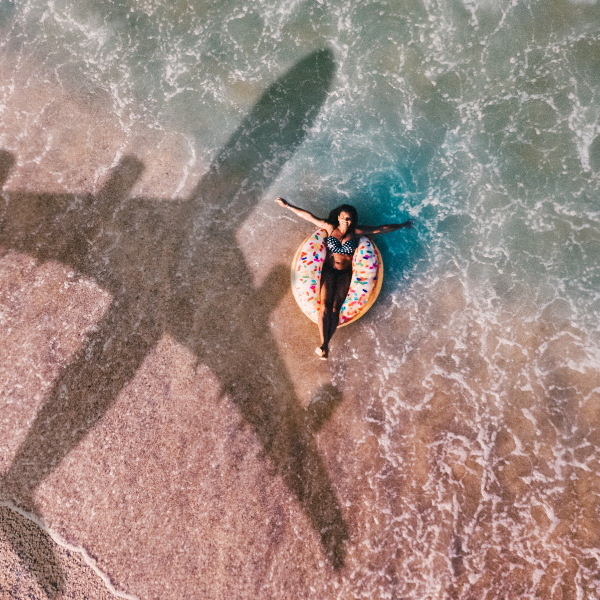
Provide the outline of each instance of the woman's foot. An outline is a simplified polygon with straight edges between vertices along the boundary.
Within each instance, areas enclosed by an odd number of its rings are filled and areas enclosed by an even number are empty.
[[[315,353],[323,360],[327,360],[328,356],[328,348],[326,347],[322,346],[315,349]]]

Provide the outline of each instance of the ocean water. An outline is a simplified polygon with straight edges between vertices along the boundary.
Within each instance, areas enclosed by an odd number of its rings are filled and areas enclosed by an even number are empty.
[[[135,575],[122,574],[117,557],[141,541],[133,525],[122,536],[118,552],[101,532],[69,525],[69,485],[31,476],[32,483],[23,493],[2,493],[87,548],[118,588],[141,597],[225,597],[233,579],[240,585],[239,598],[600,598],[600,6],[594,0],[0,1],[0,146],[6,208],[0,230],[5,291],[1,324],[9,353],[23,352],[2,378],[6,433],[3,470],[23,479],[29,466],[59,473],[109,413],[109,404],[85,423],[85,417],[68,417],[77,424],[75,442],[63,443],[60,430],[47,456],[33,449],[50,437],[39,417],[51,419],[61,412],[51,400],[81,345],[65,343],[60,360],[38,349],[69,336],[91,336],[122,290],[136,285],[157,302],[146,314],[132,299],[126,319],[142,323],[139,329],[150,333],[159,321],[175,344],[165,378],[195,368],[229,398],[240,429],[257,442],[256,464],[271,464],[269,475],[291,499],[264,509],[278,515],[281,530],[254,559],[246,528],[258,537],[260,528],[228,517],[243,505],[243,497],[208,496],[219,517],[210,516],[211,544],[218,549],[205,555],[191,541],[188,555],[202,556],[201,567],[180,556],[175,570],[156,567],[164,558],[133,561]],[[327,365],[313,358],[318,333],[293,304],[286,273],[297,245],[311,231],[309,226],[272,203],[278,195],[323,217],[336,204],[352,203],[366,225],[414,219],[415,227],[375,239],[384,257],[385,279],[379,301],[362,320],[336,333]],[[303,474],[295,485],[286,470],[306,468],[294,450],[276,450],[279,438],[269,430],[282,422],[252,410],[253,400],[267,412],[287,393],[307,415],[327,404],[317,431],[295,448],[313,460],[322,486]],[[58,305],[52,316],[60,325],[48,333],[46,340],[23,344],[13,323],[43,322],[39,306],[28,289],[50,278],[78,280],[86,306],[72,332],[67,325],[77,302]],[[121,233],[93,239],[85,249],[87,199],[98,196],[119,167],[132,172],[117,182],[112,216],[91,216]],[[142,334],[145,351],[136,359],[125,356],[114,397],[143,370],[149,349],[172,343],[157,333]],[[186,479],[187,498],[201,494],[205,473]],[[73,231],[82,231],[79,249],[58,249]],[[109,514],[123,515],[123,501],[101,504]],[[228,458],[226,445],[211,457],[244,465],[244,458]],[[245,316],[260,313],[268,339]],[[183,309],[184,292],[193,289],[193,308]],[[179,506],[181,522],[191,523],[190,513]],[[271,300],[250,291],[273,290]],[[57,299],[59,285],[43,293]],[[226,535],[214,520],[229,522]]]

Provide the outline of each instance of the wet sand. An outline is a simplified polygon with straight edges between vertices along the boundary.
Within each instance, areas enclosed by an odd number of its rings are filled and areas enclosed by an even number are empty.
[[[0,531],[4,532],[0,539],[0,598],[36,598],[58,597],[68,599],[112,600],[127,597],[122,594],[114,594],[109,590],[110,582],[105,581],[90,564],[90,558],[80,549],[67,548],[65,540],[55,543],[40,523],[19,511],[14,507],[0,506]]]
[[[368,325],[340,331],[336,367],[345,369],[337,387],[326,387],[303,407],[306,430],[314,433],[348,532],[344,564],[337,568],[328,559],[322,540],[234,402],[220,391],[218,378],[175,340],[165,336],[150,353],[104,418],[35,491],[35,508],[20,500],[25,509],[35,509],[61,536],[87,549],[117,588],[144,598],[225,597],[266,598],[337,597],[340,592],[384,598],[398,587],[424,598],[432,580],[439,581],[438,598],[484,597],[492,591],[509,597],[576,598],[580,588],[588,599],[595,597],[599,524],[597,498],[600,481],[596,448],[600,426],[599,375],[593,368],[580,371],[559,366],[565,357],[577,358],[577,330],[550,318],[513,329],[510,344],[500,323],[484,334],[476,323],[467,326],[471,346],[455,349],[451,327],[460,312],[468,309],[460,282],[451,276],[415,302],[380,307],[405,341],[419,340],[396,373],[387,373],[388,396],[374,397],[369,391],[369,369],[363,367],[374,343]],[[14,307],[6,325],[19,333],[19,341],[5,346],[19,380],[10,389],[12,418],[3,420],[4,436],[15,448],[26,436],[41,398],[49,392],[61,351],[66,366],[76,347],[69,331],[75,321],[79,334],[92,325],[108,301],[104,292],[88,284],[71,284],[67,272],[57,267],[53,274],[27,258],[8,255],[3,258],[3,290],[10,282]],[[292,363],[301,351],[313,372],[313,387],[327,372],[310,354],[316,333],[297,318],[280,352]],[[90,574],[55,547],[49,564],[63,573],[64,591],[90,585]],[[282,323],[297,310],[289,293],[275,311],[274,323]],[[427,313],[432,333],[427,337],[410,327],[416,312]],[[533,373],[523,349],[538,354],[546,374]],[[507,374],[523,390],[498,381],[496,368]],[[44,310],[32,315],[36,293],[44,294]],[[17,589],[40,590],[31,576]],[[543,389],[520,380],[528,371]],[[427,378],[432,359],[440,366],[435,376]],[[464,365],[471,394],[464,392]],[[50,308],[63,318],[47,319]]]
[[[118,590],[143,598],[535,598],[598,598],[600,373],[587,355],[588,340],[558,301],[543,309],[514,291],[492,299],[459,267],[447,264],[399,292],[389,284],[366,318],[336,333],[329,364],[315,359],[318,331],[296,308],[289,286],[288,258],[310,230],[284,216],[263,193],[276,175],[253,171],[252,152],[261,141],[240,128],[212,165],[192,165],[177,137],[115,122],[112,109],[61,91],[59,83],[18,81],[19,94],[7,104],[0,171],[4,178],[0,271],[1,496],[41,519],[63,540],[85,549]],[[2,508],[2,584],[18,597],[111,597],[77,554],[60,547],[27,520]],[[280,169],[304,137],[301,118],[270,168]],[[332,76],[332,64],[323,53],[311,59],[325,61],[324,75],[311,86],[315,104],[322,101]],[[25,99],[32,114],[44,115],[48,97],[57,113],[39,126],[26,120]],[[263,98],[251,114],[261,127],[276,100]],[[296,84],[288,82],[282,96],[289,101]],[[9,83],[27,71],[14,69]]]

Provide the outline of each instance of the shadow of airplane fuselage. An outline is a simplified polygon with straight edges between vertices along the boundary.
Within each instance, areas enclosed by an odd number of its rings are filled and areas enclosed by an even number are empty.
[[[26,252],[40,261],[57,261],[90,278],[113,295],[112,304],[52,388],[3,480],[8,489],[16,489],[22,504],[100,420],[164,334],[168,334],[192,351],[218,378],[222,392],[233,400],[245,421],[251,425],[273,467],[297,499],[319,537],[328,560],[336,570],[344,565],[347,526],[314,439],[269,326],[270,313],[289,288],[287,268],[276,268],[261,287],[256,289],[235,235],[264,192],[304,138],[324,102],[335,71],[332,52],[325,50],[312,53],[269,87],[221,151],[190,198],[179,202],[127,197],[144,166],[135,158],[125,157],[97,196],[53,195],[13,192],[0,211],[0,250]],[[5,152],[0,159],[0,185],[6,179],[12,156]]]

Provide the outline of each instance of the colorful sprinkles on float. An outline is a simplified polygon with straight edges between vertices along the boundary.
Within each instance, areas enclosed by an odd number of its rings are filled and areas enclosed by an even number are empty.
[[[383,277],[383,265],[380,253],[373,242],[365,236],[361,236],[353,257],[352,268],[352,279],[346,299],[340,311],[339,326],[345,325],[359,318],[368,310],[379,294]],[[326,255],[326,244],[327,232],[321,229],[310,235],[301,245],[296,254],[292,263],[291,279],[294,296],[303,313],[314,322],[318,322],[318,315],[320,307],[320,282],[321,272]]]

